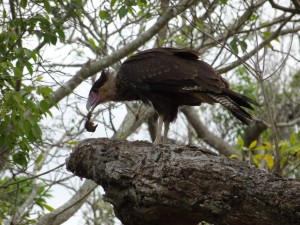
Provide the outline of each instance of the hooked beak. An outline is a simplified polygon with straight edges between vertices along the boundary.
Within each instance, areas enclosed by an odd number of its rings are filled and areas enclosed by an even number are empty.
[[[90,92],[86,105],[86,109],[91,112],[95,109],[94,108],[98,105],[99,94],[95,92]]]

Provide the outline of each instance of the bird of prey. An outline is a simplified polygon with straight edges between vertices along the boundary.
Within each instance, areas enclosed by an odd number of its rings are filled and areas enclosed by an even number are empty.
[[[104,70],[98,80],[93,84],[88,97],[86,107],[89,112],[89,119],[93,110],[98,104],[113,101],[117,102],[139,100],[146,104],[151,104],[159,115],[157,134],[154,143],[165,143],[167,136],[170,122],[174,121],[178,113],[178,109],[181,105],[196,106],[202,103],[219,103],[229,110],[233,115],[245,124],[249,125],[253,121],[253,117],[247,112],[242,107],[254,110],[250,104],[258,105],[257,102],[249,98],[230,89],[228,82],[207,63],[198,59],[197,52],[189,49],[165,48],[154,48],[137,53],[130,57],[122,63],[119,71],[115,74]],[[92,131],[96,130],[92,123],[86,123],[87,130]],[[164,132],[162,136],[162,127],[164,123]]]

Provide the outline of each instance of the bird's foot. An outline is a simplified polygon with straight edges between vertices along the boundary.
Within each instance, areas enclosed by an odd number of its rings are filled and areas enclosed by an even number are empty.
[[[163,139],[160,135],[159,137],[156,137],[154,142],[152,143],[155,145],[163,144]]]

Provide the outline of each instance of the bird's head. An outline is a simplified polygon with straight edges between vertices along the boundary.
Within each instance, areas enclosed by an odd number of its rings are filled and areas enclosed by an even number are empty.
[[[112,99],[112,94],[114,90],[114,84],[111,82],[113,77],[110,73],[109,71],[103,70],[100,77],[92,86],[90,90],[87,102],[86,107],[88,111],[92,112],[97,105],[114,99]]]

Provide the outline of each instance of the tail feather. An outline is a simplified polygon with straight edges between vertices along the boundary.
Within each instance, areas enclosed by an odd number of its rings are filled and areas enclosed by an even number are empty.
[[[249,102],[252,103],[252,101],[256,103],[255,105],[258,105],[254,100],[248,101],[249,98],[245,96],[239,94],[232,91],[233,92],[227,95],[226,94],[228,93],[218,94],[209,94],[209,96],[229,110],[233,115],[245,124],[249,125],[253,122],[253,118],[249,113],[245,111],[242,107],[247,107],[245,108],[253,109]]]
[[[259,104],[254,100],[250,98],[239,93],[233,91],[229,89],[225,89],[223,92],[225,95],[230,97],[234,102],[243,107],[249,108],[249,109],[253,110],[253,108],[249,103],[253,104],[254,105],[259,106]]]

